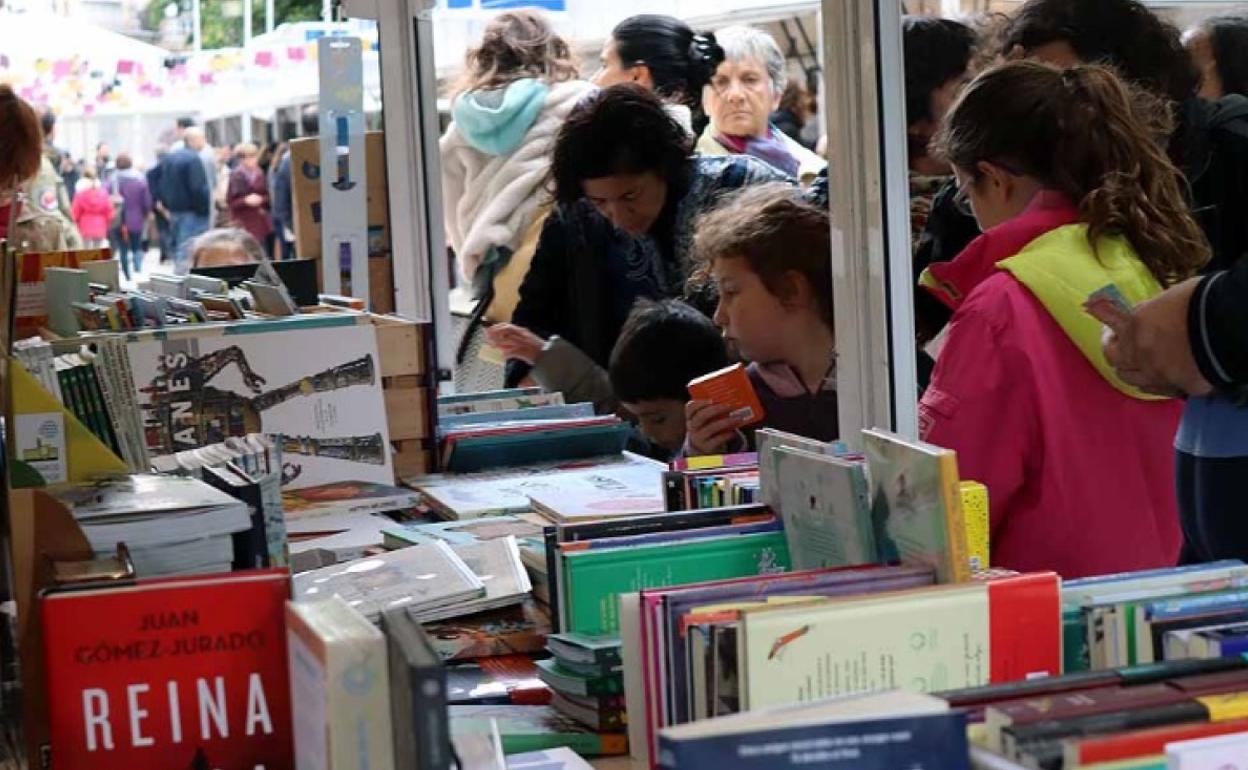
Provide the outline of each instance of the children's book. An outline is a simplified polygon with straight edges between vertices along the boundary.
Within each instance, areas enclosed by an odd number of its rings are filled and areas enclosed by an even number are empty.
[[[882,560],[877,555],[865,463],[778,446],[772,451],[780,492],[780,509],[795,569],[813,569],[874,563]]]
[[[956,453],[881,430],[865,430],[863,437],[872,486],[872,514],[878,558],[880,562],[931,566],[937,570],[941,582],[960,582],[971,578],[966,542],[967,531],[962,510]]]
[[[762,405],[743,364],[738,363],[695,379],[687,384],[691,399],[707,401],[730,408],[729,416],[738,421],[739,426],[755,425],[763,420],[765,415]]]

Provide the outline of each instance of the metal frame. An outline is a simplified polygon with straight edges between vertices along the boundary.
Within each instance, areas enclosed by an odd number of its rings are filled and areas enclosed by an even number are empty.
[[[829,138],[832,259],[838,363],[839,418],[841,435],[853,442],[863,427],[885,426],[912,437],[917,434],[917,389],[913,316],[913,272],[910,249],[900,5],[894,0],[824,0],[822,4],[825,90],[824,111]]]
[[[377,19],[378,25],[392,253],[397,312],[406,317],[433,325],[433,342],[438,378],[443,384],[452,380],[454,347],[450,340],[449,269],[443,224],[436,81],[432,34],[432,0],[346,0],[344,7],[348,16]]]

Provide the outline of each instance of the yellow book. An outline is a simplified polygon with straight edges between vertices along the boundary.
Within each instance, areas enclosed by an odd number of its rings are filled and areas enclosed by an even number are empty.
[[[976,573],[990,568],[990,515],[988,491],[984,484],[974,481],[961,481],[960,486],[961,502],[967,535],[966,540],[971,571]]]

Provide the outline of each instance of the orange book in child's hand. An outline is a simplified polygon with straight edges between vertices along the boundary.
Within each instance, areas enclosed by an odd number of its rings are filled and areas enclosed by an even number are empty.
[[[739,363],[692,380],[688,385],[689,393],[694,400],[708,401],[730,407],[730,415],[739,419],[742,426],[752,425],[761,422],[764,416],[764,410],[744,366]]]

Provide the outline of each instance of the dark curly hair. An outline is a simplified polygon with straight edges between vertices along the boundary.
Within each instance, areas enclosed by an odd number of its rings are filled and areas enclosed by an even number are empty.
[[[44,139],[39,117],[33,108],[7,85],[0,84],[0,174],[0,192],[8,192],[7,187],[19,185],[38,173],[43,158],[42,149]]]
[[[1026,51],[1058,41],[1069,43],[1082,62],[1109,64],[1123,77],[1135,84],[1177,103],[1195,94],[1199,77],[1181,41],[1179,29],[1164,21],[1138,0],[1027,0],[1014,17],[1006,36],[1003,53],[1008,55],[1017,45]]]
[[[556,138],[551,165],[554,198],[560,204],[571,204],[583,197],[581,181],[620,174],[655,173],[670,184],[682,186],[688,173],[688,159],[692,149],[692,140],[681,125],[669,115],[659,97],[652,92],[634,83],[621,83],[593,93],[581,101],[567,117]]]

